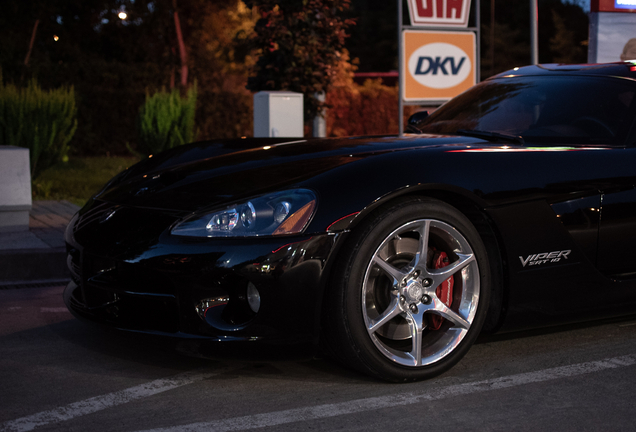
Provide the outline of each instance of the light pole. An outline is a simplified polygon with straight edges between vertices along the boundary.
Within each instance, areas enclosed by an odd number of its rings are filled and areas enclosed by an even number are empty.
[[[495,40],[495,0],[491,0],[490,21],[491,26],[490,31],[490,59],[491,65],[490,76],[494,75],[495,67],[494,68],[495,54],[495,46],[494,48]]]
[[[531,41],[531,61],[533,65],[539,64],[538,55],[538,7],[537,0],[530,0],[530,13]]]

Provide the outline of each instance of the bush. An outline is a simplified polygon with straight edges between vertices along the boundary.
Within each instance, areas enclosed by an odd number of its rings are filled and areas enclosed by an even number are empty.
[[[336,87],[327,94],[327,132],[328,136],[348,136],[371,135],[398,133],[399,126],[398,121],[398,88],[382,85],[379,80],[367,80],[362,86],[355,84],[348,86]]]
[[[139,135],[138,150],[146,154],[154,154],[195,140],[195,134],[194,130],[197,94],[196,85],[188,90],[185,98],[181,97],[178,90],[174,88],[169,94],[165,89],[152,95],[146,93],[146,100],[139,112]]]
[[[42,170],[58,162],[68,160],[69,144],[77,128],[77,111],[73,87],[48,90],[43,90],[33,79],[27,87],[21,89],[12,84],[4,85],[0,78],[0,145],[6,145],[30,148],[30,165],[32,178],[36,178]]]
[[[199,132],[199,139],[204,139],[235,138],[243,136],[251,136],[253,133],[253,117],[252,113],[253,105],[253,98],[251,93],[246,90],[237,89],[230,91],[205,91],[201,92],[201,98],[202,102],[199,106],[197,112],[197,125]]]

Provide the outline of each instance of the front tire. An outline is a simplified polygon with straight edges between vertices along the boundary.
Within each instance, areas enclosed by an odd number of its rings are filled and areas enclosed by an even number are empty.
[[[328,303],[327,330],[328,343],[338,358],[355,369],[389,381],[399,382],[430,378],[449,369],[464,356],[479,334],[487,312],[490,293],[490,270],[485,248],[477,231],[470,221],[454,207],[437,200],[420,198],[400,201],[377,212],[355,229],[341,253]],[[432,264],[439,255],[448,257],[443,267]],[[450,289],[442,290],[442,284]]]

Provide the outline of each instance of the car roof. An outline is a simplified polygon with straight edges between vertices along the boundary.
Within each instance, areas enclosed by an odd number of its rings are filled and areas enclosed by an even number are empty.
[[[636,79],[636,60],[623,62],[596,64],[544,64],[520,67],[512,69],[497,75],[494,77],[524,76],[533,75],[598,75],[629,78]]]

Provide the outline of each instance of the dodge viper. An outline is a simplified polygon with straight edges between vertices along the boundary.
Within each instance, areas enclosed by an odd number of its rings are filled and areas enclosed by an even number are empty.
[[[632,244],[636,236],[636,62],[598,65],[546,65],[518,68],[489,78],[430,113],[413,114],[403,135],[323,139],[250,138],[193,143],[151,156],[116,176],[72,218],[65,235],[72,278],[63,295],[67,306],[76,316],[124,330],[223,343],[262,341],[316,343],[350,367],[388,381],[409,381],[436,376],[460,361],[481,332],[504,332],[636,313],[636,257]]]

